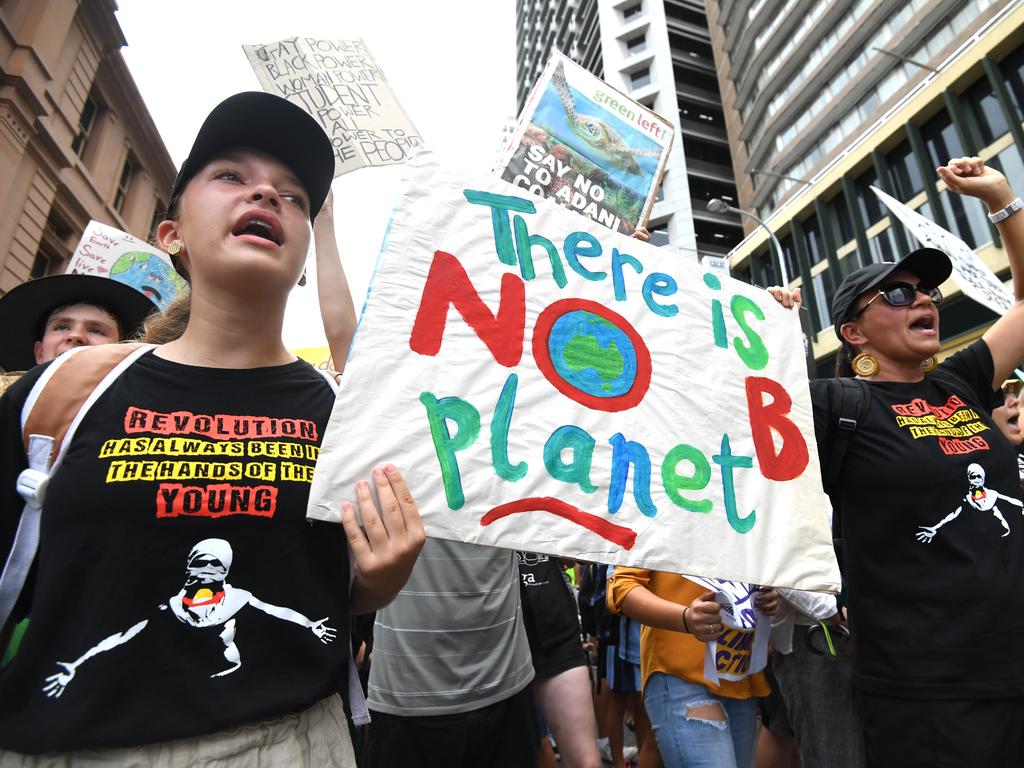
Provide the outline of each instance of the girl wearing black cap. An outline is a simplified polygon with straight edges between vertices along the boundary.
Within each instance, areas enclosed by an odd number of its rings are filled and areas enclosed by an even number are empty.
[[[840,388],[822,379],[811,384],[823,478],[835,477],[828,490],[841,523],[843,566],[854,645],[853,681],[860,697],[870,766],[1018,766],[1024,763],[1024,655],[1019,651],[1024,622],[1024,529],[1014,451],[990,419],[987,404],[1024,355],[1024,215],[1005,178],[975,157],[954,160],[937,172],[951,191],[982,199],[1003,240],[1011,268],[1015,304],[982,338],[936,366],[934,356],[940,351],[938,286],[952,273],[948,256],[931,248],[915,251],[896,264],[873,264],[849,274],[833,300],[833,322],[843,345],[839,355],[847,375],[854,374],[863,384]],[[791,306],[798,297],[773,288],[779,301]],[[863,398],[863,406],[842,409],[840,395],[848,402]],[[1006,525],[991,511],[998,500]],[[846,441],[841,460],[835,446]]]
[[[67,455],[47,486],[29,628],[17,656],[0,676],[0,766],[53,764],[49,753],[88,751],[97,764],[355,765],[338,695],[347,685],[349,615],[373,610],[389,601],[407,578],[425,537],[416,506],[398,470],[389,464],[355,487],[363,525],[357,525],[352,504],[342,505],[342,526],[306,522],[305,509],[314,463],[335,396],[325,378],[287,351],[280,338],[286,297],[301,275],[314,219],[330,187],[334,164],[330,142],[311,116],[280,98],[255,92],[230,97],[209,115],[172,189],[170,211],[157,234],[191,282],[191,314],[182,336],[140,357],[107,388],[82,420]],[[0,432],[3,436],[0,512],[5,520],[17,515],[14,479],[26,464],[17,414],[39,372],[32,371],[0,400]],[[79,759],[78,754],[54,757],[60,766]]]

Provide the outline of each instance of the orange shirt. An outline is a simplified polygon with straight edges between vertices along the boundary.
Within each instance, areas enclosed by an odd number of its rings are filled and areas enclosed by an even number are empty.
[[[769,689],[763,673],[753,674],[739,681],[722,680],[720,686],[708,682],[703,675],[705,650],[706,644],[686,632],[654,628],[643,624],[641,631],[641,671],[644,686],[652,673],[660,672],[706,686],[713,694],[727,698],[742,699],[768,695]],[[707,590],[703,587],[677,574],[637,568],[619,566],[609,575],[606,600],[609,610],[622,614],[621,606],[627,594],[636,587],[645,587],[658,597],[683,605],[688,605]]]

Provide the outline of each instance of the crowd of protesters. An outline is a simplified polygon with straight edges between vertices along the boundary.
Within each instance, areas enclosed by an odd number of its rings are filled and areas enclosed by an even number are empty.
[[[840,596],[760,586],[750,591],[757,614],[770,628],[769,666],[732,679],[708,679],[708,647],[728,631],[717,591],[682,576],[425,538],[415,500],[398,467],[387,463],[356,484],[357,505],[344,504],[341,526],[306,522],[307,484],[265,478],[252,494],[186,511],[174,500],[188,483],[160,483],[162,467],[205,452],[228,456],[231,444],[169,437],[154,426],[225,417],[264,425],[267,444],[288,442],[273,424],[302,424],[309,443],[318,446],[333,405],[335,382],[294,357],[281,342],[285,300],[301,276],[310,239],[315,237],[322,313],[333,358],[342,369],[356,321],[335,246],[330,188],[334,165],[331,143],[307,113],[268,94],[237,94],[210,113],[175,181],[157,238],[191,288],[186,297],[157,315],[147,298],[110,280],[71,275],[28,282],[0,299],[0,367],[29,372],[8,378],[0,406],[0,538],[6,562],[0,580],[0,766],[200,765],[319,766],[501,766],[778,768],[828,766],[1018,766],[1024,764],[1024,658],[1015,642],[1024,623],[1024,496],[1018,464],[1020,383],[1011,377],[1024,355],[1024,216],[1006,178],[976,158],[953,159],[937,173],[951,191],[982,200],[1005,245],[1017,303],[978,340],[938,364],[940,287],[953,269],[945,253],[926,248],[849,273],[835,292],[831,315],[840,344],[838,379],[811,382],[815,429],[843,579]],[[26,424],[57,384],[89,401],[47,464]],[[973,425],[971,451],[905,427],[903,416]],[[176,456],[123,483],[100,457],[135,451]],[[799,307],[800,293],[774,287],[770,292],[785,307]],[[125,363],[109,364],[107,351],[122,349]]]

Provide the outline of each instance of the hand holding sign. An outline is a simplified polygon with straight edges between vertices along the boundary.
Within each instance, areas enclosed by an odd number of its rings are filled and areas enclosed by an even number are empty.
[[[684,612],[684,624],[689,627],[691,634],[699,640],[706,642],[713,640],[723,629],[720,604],[718,603],[714,592],[708,591],[693,600]]]
[[[342,520],[354,561],[356,575],[352,599],[352,614],[357,615],[367,613],[387,604],[406,582],[425,539],[423,525],[414,499],[398,469],[390,464],[383,468],[373,468],[372,476],[380,508],[378,512],[366,480],[357,481],[356,492],[362,524],[357,523],[353,504],[346,502],[342,505]]]

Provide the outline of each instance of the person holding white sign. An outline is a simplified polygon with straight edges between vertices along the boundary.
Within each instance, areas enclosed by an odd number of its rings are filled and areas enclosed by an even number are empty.
[[[98,765],[355,765],[339,693],[348,685],[354,715],[362,702],[347,646],[350,614],[371,612],[387,603],[407,579],[425,538],[417,507],[398,469],[389,463],[374,467],[371,479],[356,482],[355,503],[341,504],[341,526],[306,522],[305,513],[313,468],[334,399],[332,383],[285,348],[280,337],[286,298],[302,273],[314,219],[328,193],[333,173],[331,143],[313,118],[278,96],[246,92],[226,99],[207,117],[171,191],[168,218],[158,226],[158,238],[191,286],[191,310],[182,336],[154,349],[143,346],[106,387],[79,424],[69,451],[46,485],[38,573],[31,599],[32,619],[18,654],[0,677],[0,766],[87,762]],[[14,480],[28,463],[20,432],[20,412],[40,373],[30,372],[1,399],[0,517],[9,519],[19,507]]]
[[[678,574],[620,566],[609,576],[607,602],[610,609],[641,621],[641,668],[644,705],[650,718],[658,748],[666,768],[745,768],[751,764],[757,720],[756,698],[770,693],[763,672],[749,673],[755,649],[755,630],[742,629],[727,622],[714,592]],[[753,602],[762,614],[773,615],[778,607],[778,594],[770,587],[755,592]],[[715,667],[720,677],[716,682],[706,679],[706,643],[717,643]],[[753,616],[752,605],[747,616]]]
[[[871,264],[846,276],[832,302],[833,326],[843,345],[838,358],[847,379],[813,381],[811,388],[822,473],[838,519],[854,652],[853,682],[861,698],[868,763],[873,766],[983,766],[997,768],[1024,765],[1024,656],[1018,650],[1024,623],[1024,519],[1019,506],[1006,504],[1004,521],[990,512],[997,498],[1020,497],[1014,450],[987,413],[991,396],[1024,356],[1024,207],[1001,174],[973,156],[953,160],[936,171],[951,191],[984,201],[1003,240],[1010,265],[1015,303],[980,339],[936,366],[934,357],[940,351],[938,286],[951,275],[951,260],[941,251],[920,248],[894,264]],[[799,303],[799,296],[774,288],[775,297],[788,307]],[[935,537],[936,523],[952,508],[963,508]]]

